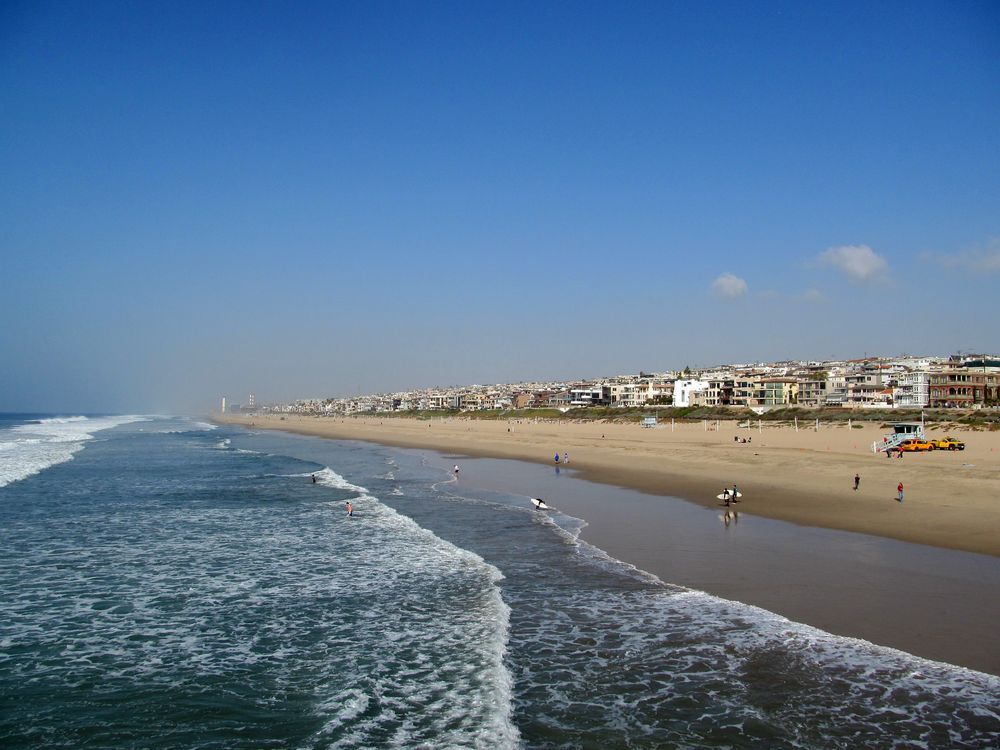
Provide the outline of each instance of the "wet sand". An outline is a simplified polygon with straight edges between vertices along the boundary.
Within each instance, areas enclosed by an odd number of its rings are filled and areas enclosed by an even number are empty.
[[[852,531],[933,546],[1000,556],[1000,432],[954,432],[968,444],[965,451],[936,451],[891,459],[871,452],[872,441],[880,441],[887,431],[871,425],[862,428],[832,427],[738,429],[736,423],[704,424],[663,425],[649,430],[633,424],[482,421],[451,418],[432,420],[272,416],[248,418],[226,415],[225,421],[326,437],[369,441],[400,447],[428,448],[468,456],[508,458],[551,464],[555,453],[570,453],[570,466],[586,480],[638,490],[647,494],[678,497],[710,507],[719,505],[716,495],[735,482],[745,494],[740,511],[808,526]],[[904,503],[896,502],[896,487],[904,483]],[[860,490],[853,491],[854,474],[861,474]],[[734,437],[750,439],[750,443],[736,443]]]
[[[583,481],[571,470],[497,459],[463,459],[460,477],[452,491],[460,495],[465,487],[544,497],[553,510],[588,521],[580,537],[609,554],[669,582],[760,607],[834,634],[858,638],[928,658],[1000,675],[1000,640],[995,623],[1000,622],[1000,564],[995,557],[918,545],[863,534],[800,526],[731,510],[728,525],[722,517],[726,509],[707,508],[683,501]],[[426,461],[446,473],[457,458],[433,453]]]

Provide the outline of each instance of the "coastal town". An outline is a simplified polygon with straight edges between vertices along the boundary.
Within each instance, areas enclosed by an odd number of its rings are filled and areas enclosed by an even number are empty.
[[[865,357],[861,359],[832,361],[793,361],[725,365],[694,369],[564,381],[438,387],[344,397],[307,398],[288,403],[258,405],[253,394],[247,404],[227,404],[223,398],[222,411],[230,413],[253,412],[341,415],[446,411],[472,412],[492,410],[555,409],[563,412],[581,408],[729,407],[762,413],[782,408],[911,409],[979,409],[1000,407],[1000,355],[962,354],[946,356]]]

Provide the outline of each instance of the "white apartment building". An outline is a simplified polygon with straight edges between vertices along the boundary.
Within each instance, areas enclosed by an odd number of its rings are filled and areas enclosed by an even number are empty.
[[[683,380],[677,380],[674,385],[673,398],[673,406],[678,407],[686,407],[691,405],[692,398],[692,394],[696,392],[706,391],[710,386],[709,382],[705,380],[685,379]]]
[[[929,402],[929,390],[930,376],[928,371],[916,371],[898,374],[893,391],[893,404],[895,408],[919,408],[926,407]]]

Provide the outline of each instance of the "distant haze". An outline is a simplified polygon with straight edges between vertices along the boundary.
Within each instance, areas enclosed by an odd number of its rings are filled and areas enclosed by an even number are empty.
[[[999,350],[1000,224],[1000,5],[993,3],[714,3],[502,3],[90,4],[14,3],[0,15],[0,411],[206,411],[223,395],[242,403],[252,390],[262,402],[452,384],[571,378],[748,360]]]

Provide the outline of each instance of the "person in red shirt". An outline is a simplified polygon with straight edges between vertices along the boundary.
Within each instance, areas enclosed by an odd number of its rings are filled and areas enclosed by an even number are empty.
[[[904,498],[904,488],[902,482],[900,482],[897,487],[898,495],[898,502],[902,503]]]

